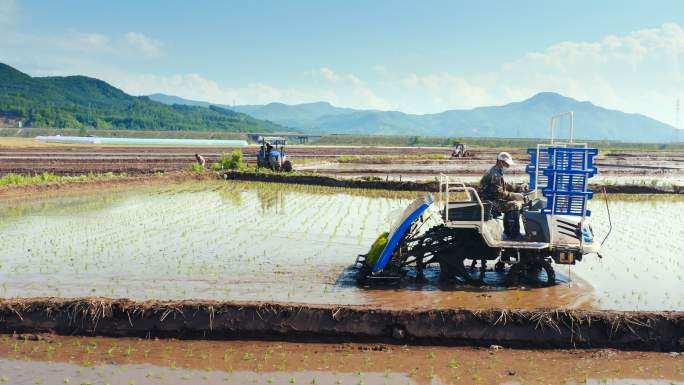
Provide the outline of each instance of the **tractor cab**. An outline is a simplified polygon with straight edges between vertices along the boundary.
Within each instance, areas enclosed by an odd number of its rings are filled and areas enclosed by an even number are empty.
[[[269,168],[274,171],[283,171],[288,172],[292,171],[292,163],[287,159],[287,155],[285,151],[286,139],[282,137],[259,137],[259,138],[260,147],[257,156],[257,167]]]
[[[453,158],[468,158],[472,157],[472,152],[468,149],[467,144],[459,142],[454,142],[453,144],[453,148],[451,156]]]

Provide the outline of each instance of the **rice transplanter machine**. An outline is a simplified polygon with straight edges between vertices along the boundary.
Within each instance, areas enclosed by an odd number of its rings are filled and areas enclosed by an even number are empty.
[[[429,264],[439,264],[441,278],[472,284],[485,284],[486,261],[495,261],[494,270],[504,273],[506,285],[515,285],[524,282],[548,287],[556,282],[553,264],[575,264],[588,254],[599,254],[600,244],[595,240],[591,222],[591,213],[587,206],[594,193],[588,188],[588,180],[599,172],[592,162],[598,150],[573,141],[573,113],[569,112],[551,118],[551,142],[528,149],[531,161],[526,167],[530,189],[526,194],[521,216],[524,232],[522,240],[506,239],[503,233],[503,222],[492,209],[491,202],[482,200],[476,189],[441,173],[437,201],[430,195],[416,199],[403,212],[401,217],[393,224],[387,237],[387,243],[376,258],[361,254],[357,259],[360,280],[367,282],[394,282],[405,276],[409,266],[416,267],[416,279],[424,279],[423,270]],[[563,142],[554,141],[555,126],[563,118],[570,118],[569,140]],[[482,262],[479,270],[466,266],[474,261]]]

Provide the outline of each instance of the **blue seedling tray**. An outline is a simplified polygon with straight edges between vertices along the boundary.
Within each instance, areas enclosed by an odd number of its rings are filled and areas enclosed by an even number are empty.
[[[570,215],[580,216],[585,215],[590,215],[590,211],[586,209],[587,201],[593,197],[592,191],[585,187],[589,179],[598,173],[598,169],[593,164],[594,156],[598,155],[598,149],[592,148],[545,147],[539,149],[539,155],[536,149],[527,149],[530,155],[531,163],[526,166],[526,172],[530,175],[530,188],[540,188],[543,194],[547,199],[547,207],[541,211],[547,214]],[[537,176],[537,163],[540,172]]]

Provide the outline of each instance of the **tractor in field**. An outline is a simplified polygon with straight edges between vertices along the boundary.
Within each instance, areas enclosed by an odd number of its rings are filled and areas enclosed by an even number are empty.
[[[453,146],[453,150],[451,156],[453,158],[469,158],[473,156],[472,152],[470,151],[465,143],[458,142],[454,142]]]
[[[355,264],[359,269],[359,278],[362,283],[385,282],[397,282],[406,275],[409,266],[414,267],[416,280],[424,279],[424,268],[430,264],[438,264],[441,278],[468,284],[486,284],[487,261],[495,262],[493,272],[497,282],[504,281],[506,285],[526,284],[544,286],[555,285],[555,272],[552,264],[575,264],[588,254],[599,254],[600,244],[594,239],[587,202],[594,195],[588,187],[588,180],[598,172],[592,161],[599,151],[584,144],[574,143],[571,129],[569,142],[563,143],[554,142],[553,136],[550,144],[540,144],[528,150],[531,160],[526,169],[530,179],[521,216],[524,232],[522,239],[508,239],[504,234],[501,214],[494,210],[491,202],[481,199],[478,190],[458,180],[442,174],[439,178],[439,190],[437,202],[431,194],[416,199],[386,233],[380,236],[367,255],[359,255]],[[482,263],[479,271],[473,268],[472,260]]]
[[[257,154],[257,167],[269,168],[274,171],[292,172],[292,164],[290,160],[288,160],[287,155],[285,151],[286,139],[282,137],[260,137],[259,140],[260,146],[259,151]]]

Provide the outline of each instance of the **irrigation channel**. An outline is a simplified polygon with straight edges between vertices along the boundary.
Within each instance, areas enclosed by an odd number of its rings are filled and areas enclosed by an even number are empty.
[[[474,328],[496,325],[503,310],[512,322],[529,327],[526,338],[509,337],[511,345],[556,346],[583,345],[572,327],[560,334],[564,341],[544,343],[548,336],[531,335],[548,318],[547,327],[564,321],[604,324],[603,336],[593,335],[598,345],[632,348],[681,350],[683,298],[684,270],[680,256],[684,248],[684,200],[679,196],[611,196],[614,232],[603,247],[603,260],[591,257],[571,269],[558,267],[558,285],[550,288],[465,287],[438,283],[438,267],[427,269],[428,282],[420,285],[410,281],[394,289],[370,289],[357,286],[351,266],[356,255],[363,252],[417,193],[246,182],[201,181],[50,196],[0,202],[0,263],[2,307],[2,331],[25,326],[27,330],[68,329],[77,313],[87,319],[89,333],[98,327],[107,329],[104,313],[128,316],[135,313],[142,318],[156,315],[155,322],[164,322],[166,312],[186,308],[183,317],[204,300],[209,306],[199,312],[208,317],[210,330],[214,309],[224,309],[224,322],[238,308],[253,312],[253,317],[262,317],[261,310],[271,308],[280,316],[311,307],[310,322],[325,314],[356,314],[357,322],[377,323],[363,331],[345,331],[332,326],[318,337],[329,337],[337,332],[382,338],[393,321],[412,311],[419,322],[442,316],[439,328],[448,327],[443,317],[455,317]],[[607,227],[604,203],[594,200],[591,207],[599,240]],[[634,322],[647,328],[612,342],[611,328]],[[66,300],[81,297],[127,298],[136,302]],[[447,332],[434,330],[420,338],[429,344]],[[199,326],[181,322],[178,328],[188,328],[188,336],[202,334]],[[121,325],[114,322],[104,334],[121,335]],[[479,335],[456,335],[453,342],[474,341]],[[145,335],[145,326],[140,324],[130,334]],[[662,335],[654,336],[652,329],[663,324]],[[643,338],[657,340],[650,348]],[[480,344],[497,341],[483,337]]]

